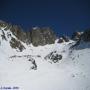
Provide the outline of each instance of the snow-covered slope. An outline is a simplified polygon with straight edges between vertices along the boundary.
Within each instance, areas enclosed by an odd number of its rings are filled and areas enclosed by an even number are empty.
[[[25,48],[22,52],[18,51],[17,48],[15,49],[10,46],[10,41],[12,36],[13,37],[17,39],[10,31],[11,30],[6,31],[2,28],[0,31],[0,35],[4,34],[2,32],[2,31],[4,32],[6,36],[5,36],[7,40],[2,40],[1,35],[0,38],[0,89],[3,90],[7,90],[4,88],[11,88],[11,90],[14,90],[15,87],[18,90],[90,90],[90,68],[89,70],[90,64],[90,48],[78,49],[70,49],[70,48],[75,42],[71,40],[71,41],[58,44],[57,41],[53,44],[42,46],[34,47],[32,44],[28,45],[20,41],[23,45]],[[54,61],[57,55],[59,58],[54,63]],[[11,34],[11,37],[7,37],[7,33]]]

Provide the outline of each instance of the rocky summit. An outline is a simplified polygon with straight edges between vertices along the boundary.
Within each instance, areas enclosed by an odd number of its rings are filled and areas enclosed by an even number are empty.
[[[52,29],[48,27],[45,27],[41,28],[37,27],[37,28],[31,30],[31,43],[35,46],[41,45],[42,46],[47,44],[51,44],[55,43],[56,37],[56,36]]]
[[[3,27],[5,31],[6,30],[10,30],[14,36],[15,35],[17,38],[17,39],[27,44],[31,44],[31,42],[34,46],[38,46],[41,45],[42,46],[47,44],[51,44],[55,43],[56,38],[57,38],[54,32],[51,28],[47,27],[41,27],[43,28],[36,27],[38,28],[33,28],[28,31],[23,30],[19,25],[14,25],[7,23],[3,21],[0,21],[0,27]]]
[[[25,49],[24,45],[22,44],[25,43],[26,45],[30,45],[31,44],[36,47],[37,46],[43,46],[49,44],[54,44],[56,39],[58,39],[58,43],[70,42],[68,41],[73,40],[77,42],[76,45],[78,45],[78,44],[81,40],[86,42],[90,41],[90,29],[86,29],[85,32],[74,32],[71,38],[67,36],[61,36],[59,39],[53,30],[52,28],[48,27],[34,27],[27,31],[23,29],[20,25],[13,25],[10,23],[8,23],[4,21],[0,20],[0,30],[2,30],[2,34],[1,35],[2,39],[7,40],[6,36],[11,38],[10,44],[12,48],[19,48],[21,52],[24,48]],[[8,35],[5,35],[5,32],[4,31],[9,31],[13,34],[12,35],[9,33],[6,34]],[[3,30],[2,29],[3,27]],[[14,36],[16,37],[13,37]]]

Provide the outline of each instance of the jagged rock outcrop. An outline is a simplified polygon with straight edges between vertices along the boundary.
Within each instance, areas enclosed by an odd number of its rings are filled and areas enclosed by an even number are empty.
[[[73,40],[78,41],[83,33],[84,32],[74,32],[71,38]]]
[[[48,44],[53,44],[54,43],[56,39],[56,35],[55,34],[52,30],[51,28],[47,27],[43,27],[41,28],[37,27],[33,28],[29,31],[26,31],[21,28],[21,26],[17,25],[13,25],[9,23],[5,22],[1,20],[0,23],[0,28],[2,31],[2,27],[6,32],[7,30],[11,31],[12,34],[20,41],[21,41],[27,44],[31,44],[31,42],[33,46],[37,46],[41,45],[42,46]],[[11,42],[14,42],[15,46],[20,46],[18,45],[17,44],[18,40],[17,43],[16,40],[12,39]],[[2,39],[3,38],[5,41],[7,39],[3,33]],[[12,43],[11,46],[13,46]]]
[[[65,42],[63,38],[61,38],[63,37],[59,38],[58,43],[62,43]]]
[[[45,57],[46,60],[48,60],[48,59],[52,62],[56,63],[60,61],[62,59],[62,55],[57,53],[57,51],[54,51],[52,52]]]
[[[78,49],[82,49],[90,47],[90,29],[86,29],[81,35],[79,39],[76,43],[76,44],[71,47],[72,48]]]
[[[34,59],[32,58],[31,58],[27,61],[29,61],[33,64],[31,68],[32,69],[37,70],[37,65]]]
[[[30,32],[28,32],[28,33],[24,31],[21,27],[17,25],[13,25],[10,29],[12,32],[18,39],[27,44],[30,44],[31,42]]]
[[[7,39],[3,30],[1,35],[2,39],[2,40],[6,40],[7,42]]]
[[[10,29],[15,36],[20,40],[27,44],[30,44],[31,43],[35,46],[40,46],[38,45],[44,46],[42,45],[50,44],[54,43],[56,39],[56,35],[54,33],[51,29],[46,27],[45,28],[41,28],[37,27],[39,28],[34,28],[30,31],[24,32],[26,31],[22,30],[23,29],[19,26],[15,25],[13,25],[11,29]]]
[[[62,36],[62,38],[63,38],[65,42],[69,42],[70,38],[67,36]]]
[[[86,29],[86,30],[82,35],[80,39],[81,40],[85,42],[90,42],[90,29]]]
[[[12,46],[10,47],[19,51],[21,51],[25,49],[25,48],[23,44],[20,42],[24,42],[22,41],[26,39],[22,39],[23,35],[21,29],[17,27],[19,26],[15,25],[17,26],[13,25],[12,25],[3,21],[0,21],[0,36],[2,41],[4,40],[8,43],[10,44],[8,45]],[[18,28],[15,28],[16,27]],[[1,42],[1,43],[2,43],[3,42]]]
[[[21,44],[22,43],[14,38],[11,38],[10,45],[12,48],[17,49],[21,52],[22,51],[24,51],[22,50],[26,48]]]
[[[71,39],[67,36],[63,36],[59,38],[58,43],[69,42],[70,40]]]
[[[0,30],[3,26],[4,30],[7,30],[11,28],[12,26],[12,24],[10,23],[8,23],[4,21],[0,20]]]
[[[30,30],[31,31],[26,31],[21,28],[21,26],[17,25],[13,25],[9,23],[5,22],[1,20],[0,21],[0,30],[2,30],[1,33],[2,31],[1,37],[2,39],[7,41],[7,37],[10,37],[11,38],[11,42],[10,43],[11,47],[15,48],[17,47],[22,51],[24,48],[23,44],[19,42],[23,42],[27,44],[28,45],[32,43],[33,46],[43,46],[47,44],[54,44],[56,39],[57,39],[56,35],[55,34],[51,28],[49,27],[35,27]],[[72,38],[73,40],[77,41],[76,45],[80,43],[81,41],[88,42],[90,41],[90,29],[87,29],[84,33],[82,32],[77,32],[73,33]],[[61,36],[63,37],[59,38],[58,43],[69,42],[70,38],[66,36]],[[6,31],[8,30],[12,33],[7,33],[7,35],[5,35],[4,30]],[[12,40],[13,36],[17,37],[14,39],[13,38]],[[12,43],[13,42],[15,43]]]
[[[30,44],[31,42],[30,32],[26,32],[20,27],[22,26],[17,25],[13,25],[9,23],[5,22],[1,20],[0,21],[0,30],[3,26],[4,30],[10,30],[11,31],[13,35],[15,35],[18,39],[27,44]]]
[[[5,22],[1,20],[0,21],[0,30],[2,26],[3,27],[6,27],[8,24]]]
[[[31,41],[34,46],[42,45],[41,46],[48,44],[53,44],[54,43],[56,39],[56,35],[54,33],[51,28],[47,27],[42,28],[36,27],[38,28],[32,29],[31,34]]]

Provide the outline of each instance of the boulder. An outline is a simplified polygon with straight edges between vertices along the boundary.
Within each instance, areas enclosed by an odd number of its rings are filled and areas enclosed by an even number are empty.
[[[46,60],[50,59],[49,60],[55,63],[59,62],[62,58],[62,55],[57,53],[57,51],[54,51],[52,52],[45,57]]]
[[[32,58],[31,58],[27,61],[29,61],[33,64],[32,65],[31,69],[37,70],[37,65],[34,59]]]
[[[63,37],[59,38],[58,43],[62,43],[65,42],[63,38],[61,38]]]
[[[61,36],[63,37],[59,38],[58,43],[69,42],[70,38],[67,36]]]

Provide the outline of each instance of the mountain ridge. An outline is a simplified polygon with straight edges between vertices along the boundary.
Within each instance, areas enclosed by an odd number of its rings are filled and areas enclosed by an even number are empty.
[[[11,86],[18,86],[16,87],[20,90],[90,90],[90,31],[89,29],[83,32],[77,32],[72,35],[72,39],[66,36],[61,36],[63,37],[57,38],[53,33],[50,28],[33,28],[33,36],[32,36],[35,40],[31,41],[33,40],[30,38],[31,33],[26,32],[28,33],[27,34],[22,31],[20,31],[18,30],[23,30],[17,26],[13,26],[11,27],[10,23],[8,27],[7,27],[3,24],[2,26],[0,23],[0,85],[2,89],[9,87],[12,89],[14,88]],[[45,32],[43,31],[48,30]]]
[[[41,45],[42,46],[48,44],[54,44],[56,39],[59,39],[58,43],[59,41],[59,43],[66,42],[67,42],[71,39],[72,40],[76,40],[77,42],[80,38],[81,34],[83,34],[83,32],[74,32],[71,38],[67,36],[63,35],[65,36],[62,36],[58,37],[52,29],[53,28],[47,27],[32,27],[32,29],[28,31],[23,30],[23,28],[21,26],[17,25],[13,25],[4,21],[0,20],[0,28],[3,27],[5,31],[6,30],[10,30],[13,34],[14,35],[20,40],[25,43],[27,44],[31,44],[31,42],[34,46],[38,46]]]

